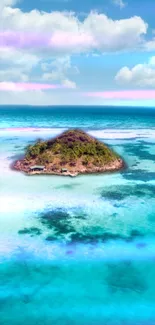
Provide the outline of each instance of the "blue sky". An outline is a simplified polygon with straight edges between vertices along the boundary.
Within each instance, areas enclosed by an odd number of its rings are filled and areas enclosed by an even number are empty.
[[[48,11],[46,12],[55,11],[71,11],[75,12],[82,17],[85,13],[87,15],[91,10],[95,10],[99,12],[103,12],[109,16],[113,19],[117,19],[128,18],[135,15],[139,16],[150,23],[150,27],[153,27],[154,23],[155,2],[152,0],[131,0],[123,1],[125,5],[120,11],[119,0],[118,5],[114,4],[114,0],[87,0],[83,1],[71,0],[39,0],[35,1],[29,0],[19,2],[19,7],[24,11],[30,11],[36,8],[39,10]]]
[[[130,96],[124,103],[135,105],[154,105],[154,100],[149,101],[148,90],[155,90],[155,22],[154,18],[155,6],[155,0],[87,0],[83,1],[71,0],[1,0],[0,9],[0,104],[39,104],[43,105],[68,104],[98,104],[105,105],[110,104],[114,105],[122,104],[122,98],[113,98],[111,91],[121,92],[126,91],[147,91],[146,100],[135,99],[130,92]],[[109,98],[102,96],[91,96],[91,94],[109,92]],[[52,89],[45,89],[46,85],[52,85]]]

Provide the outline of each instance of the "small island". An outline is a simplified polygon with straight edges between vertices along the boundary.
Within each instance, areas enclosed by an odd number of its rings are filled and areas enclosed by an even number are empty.
[[[83,131],[78,129],[75,129],[66,131],[54,139],[50,139],[46,141],[39,140],[33,145],[29,145],[26,149],[25,157],[22,159],[15,162],[13,167],[17,170],[24,172],[29,175],[40,174],[62,175],[67,176],[77,176],[78,174],[95,173],[99,173],[115,171],[122,169],[124,166],[124,161],[111,149],[106,145]]]

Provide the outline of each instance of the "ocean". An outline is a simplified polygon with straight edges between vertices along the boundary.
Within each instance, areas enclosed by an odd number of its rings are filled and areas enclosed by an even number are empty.
[[[0,113],[0,325],[100,325],[155,325],[155,163],[155,109],[126,107],[62,107],[0,106]],[[23,155],[26,145],[34,143],[38,138],[46,139],[54,137],[69,128],[80,128],[107,144],[123,157],[128,167],[116,173],[92,175],[84,175],[73,178],[57,176],[27,176],[11,169],[12,163]]]

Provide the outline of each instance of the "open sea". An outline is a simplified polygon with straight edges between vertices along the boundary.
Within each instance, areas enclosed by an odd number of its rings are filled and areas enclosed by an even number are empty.
[[[155,325],[155,109],[146,108],[80,107],[48,107],[0,106],[0,113],[0,325]],[[126,162],[127,168],[119,172],[109,174],[83,175],[75,178],[56,176],[27,176],[10,168],[11,164],[23,154],[26,146],[33,143],[39,138],[45,139],[52,138],[68,128],[80,128],[107,144],[122,156]]]

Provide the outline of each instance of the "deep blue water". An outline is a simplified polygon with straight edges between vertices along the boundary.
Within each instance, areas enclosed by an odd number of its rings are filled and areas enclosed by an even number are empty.
[[[42,107],[20,106],[14,107],[16,106],[1,106],[0,111],[0,120],[1,126],[8,127],[8,125],[11,127],[26,127],[30,126],[35,127],[76,127],[88,127],[89,129],[96,128],[94,129],[107,128],[112,128],[110,127],[119,128],[127,128],[125,127],[133,128],[137,128],[137,126],[143,128],[147,125],[148,128],[154,127],[155,119],[155,109],[151,108],[110,107],[102,107],[98,106],[94,107],[80,106],[81,107],[76,106],[64,107],[60,106],[54,107]]]
[[[151,325],[155,325],[155,160],[155,109],[142,108],[82,107],[6,107],[0,107],[0,325],[18,325],[35,324],[56,325]],[[49,138],[61,133],[64,129],[73,127],[81,128],[105,142],[121,155],[125,159],[127,167],[122,171],[110,174],[80,176],[74,179],[70,178],[51,176],[41,176],[29,177],[10,168],[11,163],[24,152],[25,146],[39,138]]]

